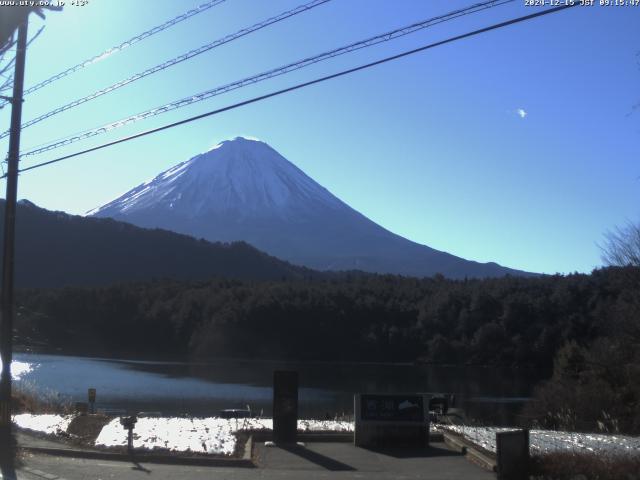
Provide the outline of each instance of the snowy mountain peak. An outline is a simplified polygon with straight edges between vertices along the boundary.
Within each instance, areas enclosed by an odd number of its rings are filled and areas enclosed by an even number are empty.
[[[259,217],[288,216],[294,211],[298,213],[303,209],[323,207],[340,208],[346,205],[310,178],[266,143],[250,137],[236,137],[221,142],[206,152],[195,156],[161,173],[151,180],[138,186],[104,206],[87,212],[88,215],[108,216],[127,215],[149,208],[159,209],[163,208],[193,218],[209,213],[234,211],[240,217]]]
[[[210,150],[216,149],[226,144],[239,146],[242,145],[246,147],[252,143],[256,143],[268,146],[269,145],[256,137],[248,136],[237,136],[232,139],[223,140],[216,145]]]

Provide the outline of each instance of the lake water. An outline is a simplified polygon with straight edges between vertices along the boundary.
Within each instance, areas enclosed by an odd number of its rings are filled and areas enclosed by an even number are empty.
[[[255,411],[271,415],[272,385],[273,371],[290,369],[299,371],[301,417],[320,418],[337,414],[353,414],[353,393],[432,392],[450,392],[456,394],[457,405],[465,409],[468,417],[494,424],[510,424],[531,393],[533,385],[541,376],[529,371],[483,367],[450,367],[446,366],[338,363],[291,363],[251,360],[218,360],[207,363],[127,360],[24,353],[15,353],[13,366],[16,384],[43,394],[57,396],[70,401],[87,401],[87,388],[97,388],[97,408],[161,412],[165,414],[214,415],[223,408],[250,408]]]

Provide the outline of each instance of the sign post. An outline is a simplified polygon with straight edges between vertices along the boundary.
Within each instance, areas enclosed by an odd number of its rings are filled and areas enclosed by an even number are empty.
[[[133,431],[137,422],[137,415],[135,414],[128,417],[124,417],[120,418],[120,422],[122,426],[126,429],[128,433],[127,438],[127,449],[129,454],[132,455],[133,453]]]
[[[95,410],[96,393],[96,389],[94,388],[90,388],[89,387],[88,392],[89,413],[94,414],[96,413]]]

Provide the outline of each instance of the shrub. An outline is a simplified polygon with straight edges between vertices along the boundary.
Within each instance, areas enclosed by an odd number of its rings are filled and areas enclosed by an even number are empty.
[[[70,400],[52,391],[44,391],[38,390],[32,385],[23,381],[15,384],[12,393],[12,409],[13,413],[57,413],[66,414],[73,412],[73,407]]]
[[[531,477],[540,480],[572,480],[576,479],[589,480],[635,480],[640,479],[640,455],[606,455],[590,453],[564,452],[556,452],[533,457],[531,463]]]

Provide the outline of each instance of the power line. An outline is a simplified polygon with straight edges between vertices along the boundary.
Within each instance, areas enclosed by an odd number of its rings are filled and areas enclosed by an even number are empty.
[[[231,91],[294,71],[351,52],[395,39],[434,25],[490,8],[512,2],[516,0],[492,0],[487,1],[403,27],[388,32],[310,57],[251,76],[243,79],[174,101],[164,105],[136,114],[106,125],[83,131],[24,153],[22,157],[32,156],[75,143],[81,140],[99,135],[135,122],[190,105]]]
[[[250,27],[242,29],[236,32],[197,48],[154,66],[86,96],[75,100],[69,103],[23,123],[22,127],[23,129],[70,109],[95,99],[148,76],[185,61],[220,46],[281,21],[307,11],[331,1],[332,0],[313,0],[310,2],[286,11],[276,16],[269,18]],[[6,131],[0,134],[0,139],[6,137],[10,131]]]
[[[208,112],[129,136],[44,162],[19,170],[19,172],[24,172],[60,162],[78,156],[132,140],[221,113],[310,86],[316,84],[389,62],[433,48],[511,25],[526,21],[573,7],[580,3],[570,3],[499,23],[417,48],[352,68],[273,92]],[[5,174],[0,179],[7,178]]]
[[[151,36],[205,11],[226,1],[227,0],[211,0],[178,16],[148,30],[104,51],[46,79],[24,91],[24,96],[32,93],[56,81],[99,61],[103,60],[113,54],[123,50],[128,47]],[[3,101],[0,105],[0,109],[9,102]]]

